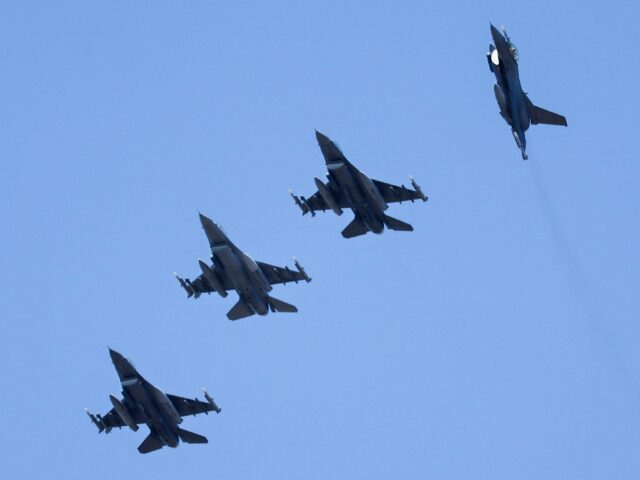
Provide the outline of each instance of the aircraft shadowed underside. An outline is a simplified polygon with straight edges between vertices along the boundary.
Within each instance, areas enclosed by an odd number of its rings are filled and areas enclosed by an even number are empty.
[[[513,136],[524,160],[528,158],[526,154],[526,140],[524,132],[528,129],[530,124],[546,124],[567,126],[567,122],[564,116],[543,109],[534,105],[523,90],[520,82],[518,65],[519,59],[517,50],[505,30],[502,34],[491,24],[491,32],[495,45],[490,44],[487,58],[490,70],[495,74],[497,82],[494,86],[494,93],[500,109],[500,114],[511,127]]]
[[[369,232],[380,234],[386,227],[392,230],[405,231],[412,231],[413,227],[409,224],[385,214],[389,203],[420,200],[424,201],[428,200],[413,178],[410,178],[414,191],[403,186],[397,186],[371,179],[349,162],[336,144],[323,134],[316,131],[316,137],[326,162],[328,182],[326,184],[318,178],[314,178],[318,191],[308,198],[290,193],[296,204],[302,211],[303,215],[309,213],[314,217],[316,211],[332,210],[338,215],[342,215],[344,207],[353,210],[355,218],[342,232],[342,237],[349,238],[363,235]]]
[[[149,428],[150,433],[138,448],[139,452],[144,454],[168,446],[174,448],[178,446],[180,440],[187,443],[208,443],[207,437],[183,429],[179,427],[186,415],[195,415],[212,411],[219,413],[220,409],[208,393],[204,390],[205,401],[166,394],[151,384],[140,375],[130,361],[114,350],[109,349],[110,355],[121,382],[123,399],[119,400],[115,396],[109,395],[113,408],[105,415],[93,414],[87,411],[88,416],[98,428],[100,433],[104,431],[108,433],[114,428],[128,427],[134,431],[138,431],[138,425],[145,423]]]
[[[310,282],[310,278],[298,261],[294,258],[295,270],[284,267],[278,267],[262,262],[257,262],[233,244],[219,226],[206,216],[200,214],[200,220],[210,244],[212,266],[199,259],[199,264],[202,274],[193,281],[176,276],[180,284],[190,297],[198,298],[202,294],[215,292],[226,298],[228,290],[236,290],[240,299],[226,315],[231,320],[236,320],[256,314],[265,315],[269,312],[298,312],[296,307],[269,295],[274,284],[303,281]]]

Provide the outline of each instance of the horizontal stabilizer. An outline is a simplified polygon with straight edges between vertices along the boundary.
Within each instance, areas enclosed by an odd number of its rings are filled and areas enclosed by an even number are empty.
[[[369,230],[358,218],[354,218],[354,219],[342,232],[342,236],[345,238],[351,238],[362,235],[366,234]]]
[[[296,307],[283,301],[270,296],[269,296],[267,300],[272,310],[279,312],[285,312],[294,313],[298,311]]]
[[[204,444],[208,443],[207,438],[201,435],[179,428],[178,431],[179,436],[183,442],[193,444]]]
[[[413,227],[409,224],[402,221],[386,215],[384,217],[384,221],[387,227],[392,230],[401,231],[413,231]]]
[[[153,433],[150,433],[138,448],[138,451],[143,454],[144,454],[160,449],[164,446],[163,442]]]
[[[230,320],[237,320],[243,318],[248,317],[254,314],[253,310],[249,307],[245,301],[241,298],[227,314],[227,318]]]
[[[532,124],[545,124],[554,125],[567,126],[567,122],[565,117],[561,115],[551,112],[539,107],[533,105],[527,96],[525,96],[526,107]]]

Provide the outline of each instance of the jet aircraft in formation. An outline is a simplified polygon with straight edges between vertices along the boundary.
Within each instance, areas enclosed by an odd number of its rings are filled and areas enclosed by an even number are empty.
[[[543,109],[534,105],[523,90],[520,81],[518,64],[519,60],[518,51],[504,29],[502,34],[491,24],[491,32],[495,45],[490,44],[489,51],[487,58],[490,70],[495,74],[497,82],[494,86],[494,93],[500,109],[500,114],[511,127],[513,136],[524,160],[528,158],[526,152],[526,140],[524,132],[528,129],[530,124],[546,124],[567,126],[567,122],[564,116]]]
[[[255,261],[231,242],[221,228],[209,218],[200,213],[200,220],[210,245],[212,266],[200,259],[199,264],[202,273],[193,281],[176,276],[180,284],[190,297],[198,298],[201,294],[215,292],[225,298],[232,289],[238,293],[240,299],[226,315],[231,321],[257,314],[266,315],[269,311],[296,312],[296,307],[269,295],[274,284],[312,280],[294,257],[295,270]],[[386,227],[393,230],[412,231],[413,226],[385,214],[389,203],[428,199],[412,177],[413,190],[371,179],[350,163],[336,144],[324,135],[316,131],[316,137],[325,160],[327,169],[327,183],[315,177],[318,191],[308,198],[291,195],[303,214],[332,210],[340,216],[345,208],[353,210],[354,218],[341,234],[347,239],[371,232],[378,234]],[[145,380],[127,359],[110,348],[110,355],[121,382],[123,399],[110,395],[113,408],[104,416],[87,413],[100,432],[109,433],[113,428],[126,426],[135,432],[143,422],[149,427],[150,433],[138,448],[140,453],[147,453],[167,446],[175,448],[181,440],[187,443],[208,443],[206,437],[179,428],[184,416],[221,410],[205,390],[205,401],[166,394]],[[525,132],[531,124],[567,125],[565,117],[534,106],[522,89],[519,78],[517,50],[506,33],[501,33],[491,24],[491,31],[495,45],[491,45],[487,56],[489,67],[496,77],[494,91],[501,115],[511,127],[514,138],[521,151],[523,159],[527,158]]]
[[[344,207],[353,210],[355,218],[342,232],[343,237],[350,238],[366,234],[368,232],[381,234],[385,226],[391,230],[412,231],[413,227],[409,224],[385,214],[389,203],[420,200],[424,201],[428,200],[413,178],[410,178],[414,191],[403,186],[397,186],[371,179],[349,162],[338,146],[322,133],[316,131],[316,137],[325,160],[327,168],[327,183],[316,177],[315,181],[318,191],[308,198],[290,193],[296,204],[302,211],[303,215],[309,213],[314,217],[316,211],[332,210],[338,215],[342,215]]]
[[[176,274],[177,279],[188,295],[197,298],[203,293],[217,292],[221,297],[227,297],[227,290],[236,290],[240,299],[226,315],[231,320],[236,320],[256,314],[265,315],[269,312],[298,312],[296,307],[268,294],[274,284],[303,281],[310,282],[310,278],[298,261],[294,257],[294,263],[297,270],[292,270],[287,267],[278,267],[262,262],[255,261],[231,242],[221,228],[205,215],[200,214],[200,220],[210,245],[212,266],[207,265],[206,261],[198,260],[202,274],[193,281],[182,278]]]
[[[137,449],[144,454],[168,446],[175,449],[181,440],[186,443],[208,443],[207,437],[179,428],[185,415],[195,415],[212,411],[217,413],[221,411],[209,394],[204,390],[205,401],[166,394],[143,378],[129,360],[116,351],[109,349],[111,358],[121,382],[123,399],[110,395],[110,399],[113,407],[106,415],[93,414],[87,411],[87,415],[97,427],[100,433],[104,431],[108,433],[114,428],[128,427],[136,432],[139,424],[145,423],[151,432]]]

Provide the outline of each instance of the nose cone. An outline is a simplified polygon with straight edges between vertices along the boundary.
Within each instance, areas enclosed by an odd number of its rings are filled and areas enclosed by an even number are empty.
[[[330,139],[327,136],[320,132],[316,130],[315,132],[317,141],[318,141],[319,145],[327,144],[332,143]]]
[[[202,226],[206,233],[208,237],[211,236],[216,236],[216,237],[220,235],[220,229],[210,218],[206,216],[199,212],[199,218]]]
[[[491,34],[493,39],[496,46],[497,47],[499,43],[504,43],[505,39],[501,32],[494,26],[490,23]]]
[[[213,222],[210,218],[206,216],[199,212],[200,221],[208,239],[211,247],[215,244],[219,244],[226,243],[227,239],[226,236],[218,225]]]
[[[206,228],[206,226],[212,224],[213,222],[210,218],[203,214],[199,212],[199,218],[202,225],[202,226]]]
[[[316,130],[316,137],[321,150],[327,164],[340,162],[346,159],[344,155],[340,149],[333,141],[323,134]]]
[[[112,361],[117,372],[121,380],[126,378],[137,377],[137,372],[135,368],[131,362],[118,352],[110,348],[109,351]]]
[[[109,349],[109,353],[112,360],[114,364],[123,360],[125,360],[122,354],[110,348]]]

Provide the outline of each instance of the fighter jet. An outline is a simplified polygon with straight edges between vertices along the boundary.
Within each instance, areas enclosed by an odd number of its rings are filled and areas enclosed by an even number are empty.
[[[304,215],[310,212],[313,217],[318,210],[326,211],[331,208],[338,216],[343,214],[342,208],[350,208],[356,217],[342,232],[342,237],[349,238],[363,235],[370,231],[377,234],[381,234],[385,226],[390,229],[401,231],[413,231],[413,226],[385,214],[389,203],[419,200],[427,201],[428,199],[411,176],[410,180],[414,190],[410,190],[403,185],[397,186],[370,179],[349,162],[338,146],[322,133],[316,131],[316,137],[326,162],[328,182],[326,184],[318,178],[314,178],[318,191],[309,198],[294,195],[291,191],[289,193]]]
[[[212,411],[218,413],[222,410],[216,405],[212,397],[204,390],[205,401],[190,399],[164,393],[141,376],[130,361],[114,350],[109,349],[110,355],[121,382],[123,399],[121,400],[112,395],[109,396],[113,407],[106,415],[93,414],[87,410],[87,414],[99,431],[108,433],[114,428],[128,427],[135,432],[139,429],[138,425],[144,423],[149,427],[150,433],[138,448],[139,453],[145,454],[167,446],[174,448],[178,446],[180,440],[187,443],[208,443],[207,437],[179,428],[185,415],[195,415]]]
[[[527,160],[525,132],[531,124],[568,125],[565,117],[543,109],[534,105],[523,90],[520,82],[518,65],[519,59],[517,50],[505,30],[501,33],[491,24],[491,32],[495,45],[490,44],[487,58],[490,70],[495,74],[497,82],[494,86],[494,93],[500,109],[500,114],[511,127],[516,144],[521,151],[523,160]]]
[[[239,300],[226,316],[232,321],[256,314],[265,315],[269,312],[298,312],[296,307],[269,295],[273,284],[303,281],[310,282],[310,278],[295,257],[294,262],[297,271],[255,261],[231,242],[221,228],[205,215],[200,214],[200,220],[210,245],[212,266],[207,265],[206,261],[198,260],[202,274],[193,281],[176,276],[180,284],[190,297],[198,298],[202,293],[216,292],[222,297],[227,297],[227,290],[236,290],[239,295]]]

